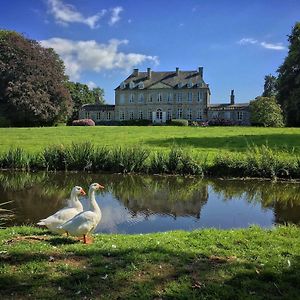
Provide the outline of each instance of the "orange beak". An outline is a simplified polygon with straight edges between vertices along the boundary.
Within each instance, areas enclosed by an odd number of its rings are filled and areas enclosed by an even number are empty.
[[[104,189],[104,186],[103,186],[99,184],[98,185],[98,189]]]
[[[82,188],[80,191],[80,195],[84,196],[85,195],[87,194],[85,192]]]

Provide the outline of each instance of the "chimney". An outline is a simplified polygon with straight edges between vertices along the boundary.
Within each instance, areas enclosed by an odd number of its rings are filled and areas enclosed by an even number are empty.
[[[147,68],[147,75],[148,79],[151,79],[151,72],[152,74],[151,68]]]
[[[203,67],[199,67],[198,70],[198,72],[202,79],[203,77]]]
[[[135,68],[137,69],[133,69],[133,73],[134,77],[138,77],[139,75],[139,69]]]
[[[179,69],[180,68],[176,67],[176,76],[180,75],[179,74]]]
[[[233,105],[235,104],[235,99],[234,90],[231,90],[230,100],[230,104]]]

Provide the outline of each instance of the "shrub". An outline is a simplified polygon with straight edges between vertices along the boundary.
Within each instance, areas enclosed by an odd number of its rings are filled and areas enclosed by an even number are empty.
[[[155,152],[151,157],[150,162],[150,166],[149,168],[151,173],[158,174],[167,173],[168,169],[167,167],[167,163],[168,157],[163,153],[159,152]]]
[[[188,126],[188,120],[182,119],[173,119],[170,121],[170,125],[175,126]]]
[[[7,153],[3,154],[0,159],[0,162],[1,168],[14,169],[29,169],[30,167],[30,156],[21,148],[10,148]]]
[[[78,119],[80,120],[76,120],[72,121],[72,126],[95,126],[95,122],[91,119]]]
[[[43,153],[42,154],[42,158],[45,166],[47,170],[66,170],[67,168],[67,155],[65,147],[62,145],[53,145],[44,149]]]
[[[211,126],[233,126],[237,124],[235,122],[231,120],[223,119],[215,118],[217,119],[215,119],[208,121],[208,125]]]
[[[153,123],[152,122],[151,120],[141,119],[137,119],[139,120],[125,120],[120,122],[120,125],[123,126],[147,126]]]

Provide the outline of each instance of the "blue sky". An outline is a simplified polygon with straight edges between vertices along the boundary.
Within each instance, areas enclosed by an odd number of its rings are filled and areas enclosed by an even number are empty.
[[[12,0],[10,1],[1,1],[0,28],[15,30],[23,33],[28,37],[38,40],[45,46],[54,48],[65,62],[67,72],[72,80],[104,88],[107,102],[114,103],[114,88],[136,67],[143,71],[149,66],[155,71],[170,71],[178,67],[183,70],[196,70],[198,66],[204,66],[204,80],[211,85],[212,103],[228,102],[231,89],[235,89],[237,102],[249,101],[262,93],[265,74],[275,74],[277,69],[287,54],[287,37],[296,21],[300,20],[300,0],[254,0],[250,1],[234,0],[187,0],[183,1],[175,0],[130,1],[60,0]]]

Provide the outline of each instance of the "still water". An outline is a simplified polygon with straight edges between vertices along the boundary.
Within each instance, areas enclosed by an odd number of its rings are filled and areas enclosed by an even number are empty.
[[[275,224],[282,224],[291,223],[300,224],[300,183],[273,183],[268,181],[218,180],[176,177],[106,174],[58,173],[24,173],[0,172],[0,203],[14,201],[5,207],[11,209],[15,212],[15,217],[4,225],[36,224],[39,220],[48,216],[64,206],[71,190],[74,185],[80,185],[87,191],[90,183],[97,182],[105,186],[105,190],[97,195],[97,201],[102,211],[102,219],[95,232],[114,233],[146,233],[181,229],[186,230],[211,227],[220,228],[241,228],[256,224],[263,227],[271,227]],[[87,198],[83,197],[81,201],[87,208]]]

